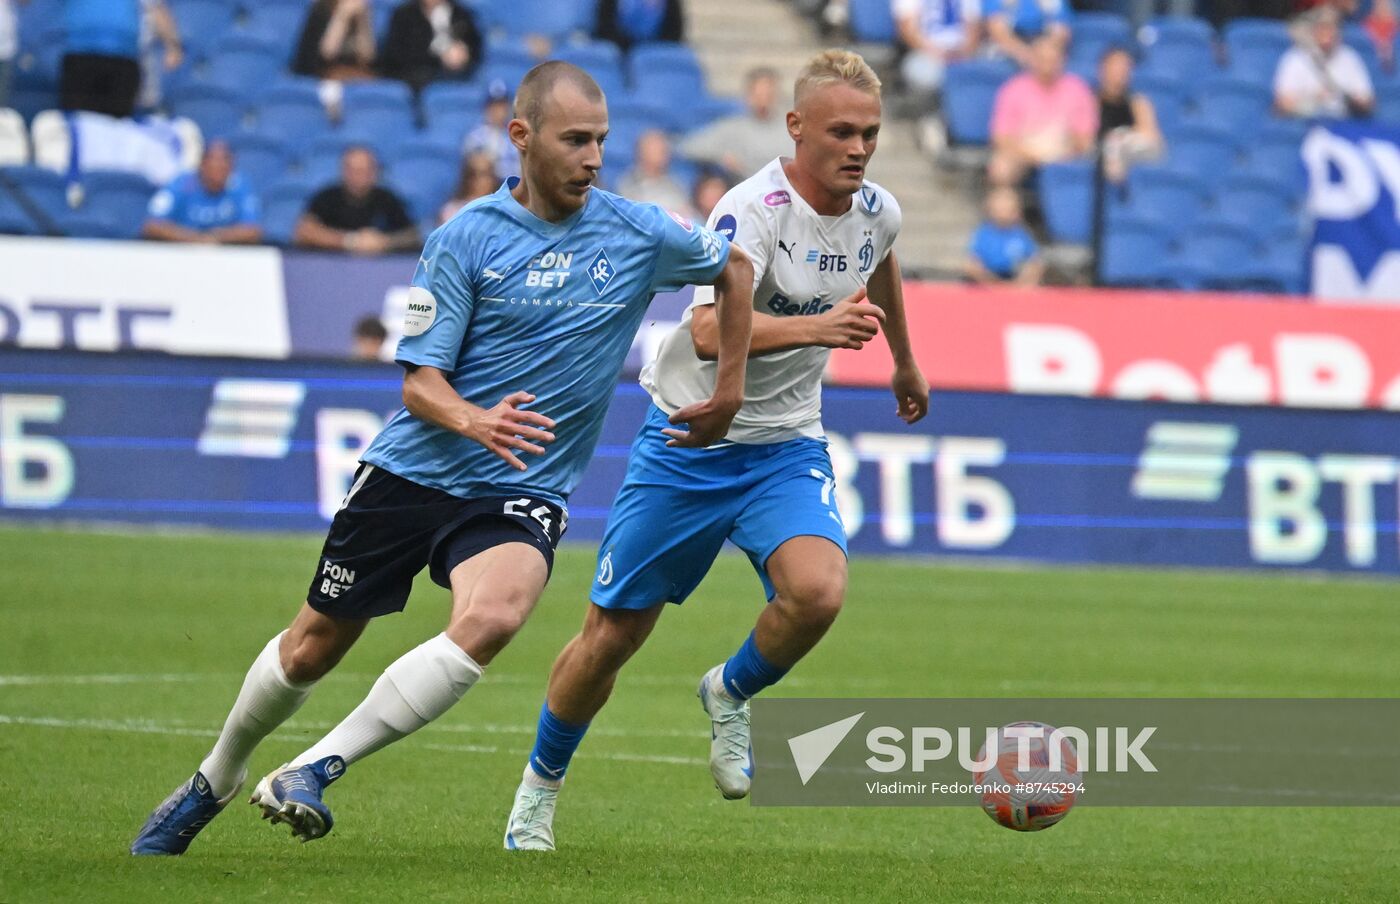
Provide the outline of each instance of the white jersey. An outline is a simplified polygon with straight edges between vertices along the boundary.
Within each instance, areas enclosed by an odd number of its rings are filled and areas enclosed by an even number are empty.
[[[867,181],[841,216],[819,216],[790,185],[779,158],[727,193],[712,212],[708,227],[728,237],[750,257],[755,269],[754,309],[771,316],[807,316],[822,313],[860,288],[891,250],[901,224],[901,210],[891,193]],[[753,444],[778,442],[802,436],[822,437],[820,411],[822,378],[831,349],[823,347],[804,347],[748,359],[744,403],[725,439],[731,442]],[[641,382],[659,408],[671,415],[684,406],[710,398],[715,386],[717,363],[699,359],[690,333],[693,308],[714,303],[713,287],[699,287],[679,326],[662,341],[657,358],[642,371]]]

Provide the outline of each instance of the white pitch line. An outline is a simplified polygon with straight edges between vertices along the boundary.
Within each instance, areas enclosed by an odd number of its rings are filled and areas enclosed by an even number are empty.
[[[0,714],[0,726],[7,725],[61,729],[68,729],[211,738],[219,737],[219,730],[194,728],[144,720],[65,719],[54,717],[35,717]],[[698,758],[613,752],[583,751],[579,755],[585,759],[653,763],[671,765],[706,766],[708,761]],[[417,747],[444,752],[490,754],[522,753],[524,749],[506,748],[484,745],[421,743]]]
[[[187,683],[241,681],[243,673],[167,673],[61,674],[0,674],[0,686],[87,685],[114,685],[152,683]],[[679,688],[692,694],[699,679],[699,675],[643,675],[629,676],[625,674],[618,679],[624,685]],[[487,674],[482,677],[481,684],[492,684],[534,686],[543,691],[547,683],[547,674]],[[379,673],[334,671],[321,680],[372,682],[379,677]],[[784,679],[784,687],[810,686],[811,682],[798,678]],[[843,679],[842,686],[852,686],[856,683]]]

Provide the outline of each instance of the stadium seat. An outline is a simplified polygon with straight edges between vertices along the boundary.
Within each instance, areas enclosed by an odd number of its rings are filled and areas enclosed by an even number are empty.
[[[555,0],[494,0],[478,6],[481,24],[488,29],[500,30],[511,35],[541,34],[556,39],[565,38],[576,33],[591,31],[596,14],[596,0],[573,0],[567,3],[560,3]]]
[[[1306,248],[1302,240],[1295,237],[1292,241],[1275,241],[1240,268],[1236,275],[1239,287],[1288,294],[1306,294],[1305,276],[1306,266],[1305,258]]]
[[[282,73],[264,90],[259,93],[258,100],[259,104],[272,103],[289,103],[322,105],[321,96],[321,83],[318,79]]]
[[[129,231],[123,230],[107,216],[99,211],[84,210],[63,210],[55,220],[56,229],[64,236],[71,238],[114,239],[131,237]]]
[[[67,119],[64,113],[58,110],[45,110],[35,116],[31,125],[31,137],[32,159],[34,164],[59,173],[68,173],[71,163],[72,139]]]
[[[112,225],[116,238],[135,238],[139,236],[154,188],[137,174],[112,172],[95,172],[86,174],[83,180],[84,198],[81,210],[105,219]]]
[[[884,45],[892,45],[896,38],[896,29],[889,0],[849,0],[848,25],[853,38],[859,42]]]
[[[23,118],[18,112],[8,108],[0,108],[0,166],[21,166],[29,164],[31,160],[28,129]]]
[[[619,79],[624,79],[623,59],[620,51],[616,45],[605,41],[592,41],[579,44],[567,44],[554,50],[553,58],[569,62],[586,70],[596,78],[600,72],[614,71]]]
[[[307,4],[301,0],[258,0],[258,2],[247,4],[247,18],[241,25],[241,32],[265,39],[273,39],[286,48],[290,57],[292,43],[299,38],[307,12]]]
[[[435,216],[441,204],[447,200],[459,174],[459,167],[456,161],[433,155],[414,155],[396,161],[386,177],[386,182],[403,197],[409,208],[410,215],[416,220]]]
[[[417,125],[413,110],[408,107],[359,107],[345,112],[341,128],[344,135],[383,151],[392,145],[417,132]]]
[[[746,109],[744,102],[738,98],[726,97],[708,97],[699,100],[692,111],[694,124],[692,129],[687,130],[699,129],[719,119],[743,113]]]
[[[56,86],[44,88],[29,88],[13,85],[9,93],[7,104],[27,121],[32,121],[34,117],[43,111],[55,108],[59,100]]]
[[[1087,41],[1119,46],[1131,50],[1134,44],[1130,24],[1127,18],[1113,13],[1086,11],[1076,13],[1072,24],[1073,38],[1074,42]]]
[[[1267,190],[1241,186],[1223,190],[1216,195],[1214,217],[1220,221],[1244,227],[1258,238],[1263,239],[1271,235],[1283,225],[1291,225],[1297,229],[1297,214],[1288,198]]]
[[[1038,173],[1038,186],[1040,201],[1050,236],[1054,242],[1087,245],[1092,241],[1094,185],[1094,169],[1092,163],[1077,161],[1043,166]]]
[[[1193,17],[1173,16],[1157,16],[1145,23],[1139,31],[1138,39],[1145,49],[1161,43],[1185,42],[1202,44],[1208,46],[1215,40],[1215,33],[1210,23],[1203,19]]]
[[[658,42],[645,44],[633,48],[629,58],[629,79],[634,91],[640,91],[650,79],[658,77],[678,81],[690,90],[692,98],[706,93],[704,75],[694,51],[684,44]]]
[[[1105,230],[1099,267],[1099,279],[1107,286],[1157,286],[1166,278],[1165,259],[1169,243],[1167,234],[1158,224],[1125,218]]]
[[[263,236],[266,243],[282,246],[292,245],[296,225],[305,209],[304,199],[281,198],[271,201],[263,201]]]
[[[0,234],[33,236],[40,234],[40,229],[24,208],[18,204],[1,182],[0,184]]]
[[[1237,18],[1225,24],[1222,31],[1222,36],[1228,55],[1245,48],[1261,47],[1274,51],[1276,56],[1280,55],[1293,44],[1287,26],[1282,20],[1259,18]]]
[[[1249,81],[1229,76],[1216,76],[1204,80],[1200,85],[1201,102],[1199,121],[1232,132],[1250,135],[1256,133],[1259,124],[1269,117],[1273,102],[1272,93],[1269,89]]]
[[[321,137],[331,129],[331,124],[321,104],[316,99],[290,98],[265,100],[255,107],[255,131],[262,135],[305,143]]]
[[[1210,194],[1208,186],[1190,174],[1158,166],[1140,166],[1130,172],[1126,191],[1121,197],[1111,194],[1107,212],[1108,219],[1115,224],[1124,217],[1160,221],[1169,236],[1175,236],[1190,228],[1205,211]]]
[[[170,105],[175,113],[196,123],[206,139],[228,137],[242,130],[247,93],[229,87],[213,84],[193,83],[182,87],[170,99]]]
[[[1197,78],[1220,71],[1213,45],[1192,40],[1160,40],[1146,50],[1140,68],[1140,72],[1157,74],[1190,73]]]
[[[1236,137],[1225,130],[1202,125],[1188,125],[1180,128],[1172,138],[1168,150],[1167,164],[1170,168],[1193,175],[1212,187],[1218,184],[1231,170],[1239,156]]]
[[[265,50],[239,49],[220,52],[210,57],[199,74],[197,81],[202,84],[221,87],[237,93],[245,99],[257,93],[266,83],[270,73],[281,72],[286,66],[285,54]]]
[[[943,102],[950,139],[957,144],[987,145],[990,139],[990,119],[997,91],[1009,75],[1009,67],[997,61],[970,61],[950,66],[945,77]]]
[[[1291,186],[1291,195],[1296,196],[1304,189],[1306,178],[1301,155],[1301,142],[1266,139],[1247,145],[1247,162],[1240,165],[1250,172],[1267,176]]]
[[[24,202],[17,202],[34,219],[41,230],[47,232],[52,224],[70,211],[67,196],[67,183],[64,177],[50,170],[35,166],[0,168],[0,190],[6,193],[17,192]]]
[[[1226,289],[1235,287],[1246,281],[1249,264],[1261,253],[1257,240],[1248,230],[1234,225],[1219,223],[1199,224],[1183,236],[1177,251],[1167,262],[1167,280],[1176,287],[1183,289],[1219,288]]]
[[[318,190],[340,181],[341,160],[343,148],[339,146],[330,146],[318,141],[317,147],[306,154],[301,161],[299,169],[299,178]]]
[[[397,144],[383,162],[385,167],[391,169],[395,167],[399,161],[425,157],[443,160],[455,167],[461,166],[461,140],[446,140],[431,132],[422,132],[414,135]]]
[[[218,44],[232,25],[237,15],[237,9],[235,5],[217,0],[175,0],[171,9],[187,54],[196,61],[204,60]]]
[[[275,134],[254,133],[237,135],[229,141],[235,155],[235,169],[255,191],[273,184],[282,178],[288,167],[290,156],[289,142]]]
[[[1381,122],[1400,125],[1400,84],[1384,84],[1377,87],[1375,119]]]
[[[505,34],[494,33],[488,36],[484,50],[484,58],[487,63],[527,70],[541,61],[524,37]]]
[[[1249,161],[1245,161],[1223,180],[1216,190],[1217,196],[1233,192],[1259,192],[1276,196],[1291,208],[1299,201],[1298,182],[1272,173],[1258,171]]]

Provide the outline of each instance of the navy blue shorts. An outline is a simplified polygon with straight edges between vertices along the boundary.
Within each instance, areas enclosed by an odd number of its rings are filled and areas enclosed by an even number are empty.
[[[333,519],[306,602],[318,612],[335,618],[366,619],[403,610],[415,577],[427,565],[433,582],[450,589],[449,574],[458,564],[486,550],[505,543],[522,542],[538,548],[551,571],[556,547],[567,524],[567,513],[556,504],[526,494],[465,499],[415,483],[368,464],[361,464],[346,500]]]

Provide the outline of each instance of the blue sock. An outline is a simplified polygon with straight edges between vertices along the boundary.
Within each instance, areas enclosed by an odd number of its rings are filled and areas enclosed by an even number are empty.
[[[562,780],[572,757],[588,729],[588,723],[578,725],[564,722],[551,713],[546,702],[541,708],[535,744],[530,756],[529,764],[534,773],[544,779],[553,781]]]
[[[725,664],[722,677],[726,690],[737,699],[745,700],[779,681],[790,669],[776,666],[764,658],[757,648],[753,631],[742,646]]]

